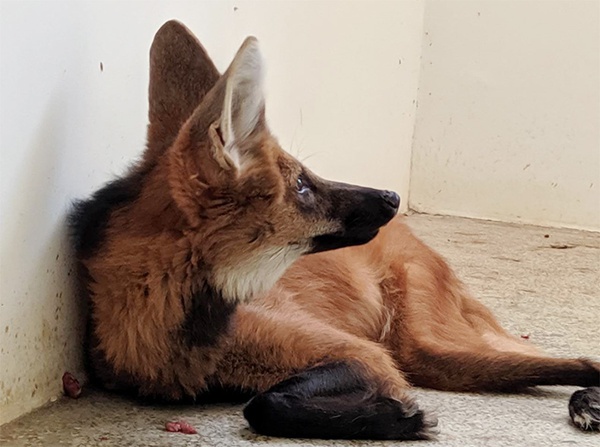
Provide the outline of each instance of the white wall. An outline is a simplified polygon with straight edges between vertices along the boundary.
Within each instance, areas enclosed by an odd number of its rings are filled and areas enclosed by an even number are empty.
[[[336,179],[394,189],[407,197],[422,26],[423,2],[260,2],[242,1],[198,2],[1,2],[0,10],[0,423],[6,422],[60,394],[62,371],[81,372],[81,308],[72,288],[71,262],[65,228],[65,215],[70,199],[87,195],[125,167],[143,149],[146,120],[147,54],[154,33],[167,19],[178,18],[192,29],[215,58],[218,68],[224,69],[245,36],[252,33],[260,39],[267,64],[268,114],[272,128],[285,148],[289,148],[319,173]]]
[[[422,63],[410,187],[410,206],[418,211],[600,230],[600,2],[576,0],[550,1],[446,1],[432,0],[426,2]]]

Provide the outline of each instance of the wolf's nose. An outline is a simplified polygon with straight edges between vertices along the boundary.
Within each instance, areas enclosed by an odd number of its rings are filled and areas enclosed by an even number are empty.
[[[392,208],[396,209],[399,207],[400,203],[400,198],[398,194],[392,191],[386,191],[388,190],[381,192],[381,195],[386,204],[390,206]]]

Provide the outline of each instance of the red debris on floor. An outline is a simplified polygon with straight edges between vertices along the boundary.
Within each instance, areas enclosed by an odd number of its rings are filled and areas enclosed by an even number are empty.
[[[165,427],[166,431],[171,432],[180,432],[186,434],[197,434],[197,430],[193,426],[188,423],[184,421],[175,421],[171,422],[166,422]]]
[[[64,392],[69,397],[76,399],[81,395],[82,388],[78,380],[69,372],[65,372],[62,377],[63,386]]]
[[[530,336],[529,334],[525,334],[527,335],[522,335],[520,336],[522,339],[529,340]]]

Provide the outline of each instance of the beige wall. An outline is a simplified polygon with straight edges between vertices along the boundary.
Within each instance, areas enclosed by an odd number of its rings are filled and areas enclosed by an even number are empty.
[[[410,206],[418,211],[548,225],[600,230],[600,2],[576,0],[550,1],[426,1],[423,49],[410,187]]]
[[[267,111],[271,126],[285,148],[305,159],[309,166],[327,177],[399,190],[407,204],[411,147],[421,45],[423,2],[256,2],[252,1],[188,2],[0,2],[0,181],[0,424],[48,401],[61,393],[60,377],[65,370],[81,372],[81,305],[73,290],[71,268],[64,217],[70,200],[87,194],[124,169],[143,149],[146,122],[147,54],[154,33],[167,19],[180,18],[194,31],[214,57],[218,67],[224,69],[247,34],[259,37],[267,65]]]

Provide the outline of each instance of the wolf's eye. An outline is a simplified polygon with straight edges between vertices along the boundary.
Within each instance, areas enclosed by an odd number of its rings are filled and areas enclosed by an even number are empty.
[[[303,194],[309,191],[310,190],[309,186],[304,180],[302,176],[299,176],[296,182],[296,184],[297,190],[299,194]]]

